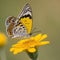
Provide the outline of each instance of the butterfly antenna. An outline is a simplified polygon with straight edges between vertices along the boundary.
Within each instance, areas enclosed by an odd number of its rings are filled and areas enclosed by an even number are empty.
[[[36,28],[35,26],[32,30],[32,32],[36,30]]]
[[[39,33],[43,31],[40,30],[39,31],[35,31],[29,34],[31,35],[35,33]]]

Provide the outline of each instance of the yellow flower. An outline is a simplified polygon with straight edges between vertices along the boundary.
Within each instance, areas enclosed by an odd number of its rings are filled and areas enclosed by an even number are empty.
[[[6,41],[7,37],[6,38],[5,34],[0,32],[0,47],[4,46],[6,44],[7,40]]]
[[[24,51],[28,51],[28,52],[32,53],[36,52],[36,47],[38,47],[42,45],[49,44],[49,41],[41,41],[43,40],[48,37],[47,36],[46,34],[42,35],[43,34],[39,34],[33,37],[28,38],[23,40],[21,40],[18,42],[17,43],[17,44],[12,45],[12,48],[10,48],[10,51],[14,53],[12,54],[17,54]]]

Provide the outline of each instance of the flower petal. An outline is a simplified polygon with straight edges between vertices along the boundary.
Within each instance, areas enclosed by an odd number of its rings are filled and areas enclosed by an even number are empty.
[[[40,41],[41,41],[46,38],[47,38],[47,34],[43,34],[45,35],[42,35]]]
[[[48,41],[44,41],[39,43],[41,44],[39,45],[45,45],[51,43]]]
[[[39,34],[35,36],[34,39],[36,40],[40,40],[41,36],[43,35],[41,34]]]
[[[18,49],[20,48],[16,49],[15,49],[13,53],[14,55],[22,52],[23,51],[25,50],[23,49]]]
[[[10,48],[10,52],[13,52],[14,50],[14,48]]]

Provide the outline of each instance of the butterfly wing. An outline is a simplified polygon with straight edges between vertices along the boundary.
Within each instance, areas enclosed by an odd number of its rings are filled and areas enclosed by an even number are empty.
[[[17,18],[12,16],[8,17],[6,21],[6,28],[8,35],[12,37],[12,38],[21,37],[29,35],[30,31],[31,33],[32,23],[32,12],[31,8],[29,4],[26,4],[24,8],[21,13]]]
[[[14,28],[15,22],[17,18],[13,16],[9,16],[6,20],[5,23],[6,27],[6,31],[8,35],[8,36],[12,36],[13,34],[12,29]]]
[[[18,23],[16,22],[20,20],[19,19],[13,16],[9,16],[6,20],[5,24],[6,26],[6,31],[9,37],[16,38],[16,37],[20,37],[20,38],[27,35],[27,32],[25,27],[21,21],[19,22]]]
[[[32,10],[29,4],[27,3],[23,9],[20,15],[18,15],[19,20],[23,23],[27,30],[27,33],[30,34],[31,33],[32,25]]]

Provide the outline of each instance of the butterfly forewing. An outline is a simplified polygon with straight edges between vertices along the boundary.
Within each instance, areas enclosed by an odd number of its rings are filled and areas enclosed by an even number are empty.
[[[32,10],[29,4],[27,3],[23,9],[21,13],[18,17],[22,23],[23,23],[27,30],[27,33],[30,34],[31,33],[32,25]]]

